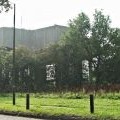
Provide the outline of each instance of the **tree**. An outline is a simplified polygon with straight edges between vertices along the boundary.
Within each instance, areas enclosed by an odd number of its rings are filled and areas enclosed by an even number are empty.
[[[120,83],[120,35],[119,31],[120,31],[119,29],[114,29],[116,28],[112,29],[111,28],[111,33],[110,37],[111,45],[110,52],[109,50],[110,57],[105,63],[107,70],[106,78],[107,78],[109,83]]]
[[[91,33],[92,33],[91,38],[92,45],[93,61],[94,67],[95,71],[94,69],[96,80],[96,82],[99,82],[100,84],[102,76],[104,76],[103,73],[104,73],[103,71],[105,68],[104,64],[107,59],[108,57],[109,59],[110,54],[111,42],[109,38],[111,34],[110,32],[111,30],[110,25],[111,21],[109,17],[110,16],[107,16],[103,15],[102,11],[98,11],[96,10],[94,15],[94,19],[92,28]]]
[[[10,90],[11,76],[12,65],[11,64],[11,55],[12,55],[10,51],[9,51],[4,48],[0,48],[0,90],[2,91],[6,90],[4,89],[7,88],[6,91]]]
[[[17,48],[16,51],[16,58],[15,73],[15,82],[16,88],[19,90],[23,90],[21,91],[26,90],[34,90],[34,82],[35,84],[34,79],[35,81],[34,76],[34,61],[33,52],[29,52],[31,51],[29,49],[24,47],[19,47],[21,48]]]
[[[8,1],[10,0],[0,0],[0,12],[2,12],[4,10],[7,12],[11,6],[10,2]]]
[[[63,43],[66,48],[68,48],[70,49],[66,51],[69,52],[66,54],[69,54],[69,60],[70,58],[69,67],[69,71],[70,69],[69,74],[71,75],[71,79],[72,85],[76,84],[77,85],[81,85],[79,84],[83,81],[82,68],[82,61],[86,59],[87,59],[87,53],[86,49],[88,45],[87,44],[89,39],[90,27],[90,21],[87,15],[83,13],[79,14],[77,18],[72,21],[72,20],[70,21],[69,26],[69,30],[64,39]]]
[[[82,71],[83,67],[81,66],[80,68],[80,65],[83,60],[87,60],[89,64],[89,82],[93,82],[93,81],[93,77],[95,81],[94,82],[99,83],[107,83],[114,80],[112,79],[117,77],[115,77],[115,72],[110,75],[110,70],[112,71],[116,71],[119,69],[115,69],[116,67],[114,66],[113,68],[113,64],[117,59],[119,62],[119,44],[120,36],[117,29],[114,29],[110,27],[110,25],[111,21],[109,16],[105,16],[102,11],[99,11],[95,10],[94,19],[94,20],[90,25],[90,21],[88,17],[88,16],[83,13],[79,14],[77,18],[72,21],[70,21],[69,27],[69,31],[65,37],[64,42],[63,42],[65,46],[70,46],[70,50],[69,50],[68,54],[70,54],[70,63],[73,67],[72,68],[74,71],[73,75],[75,79],[73,81],[75,82],[76,77],[78,81],[81,78],[77,76],[79,75],[82,76]],[[112,77],[110,79],[109,75],[110,76]],[[118,76],[117,81],[119,78]],[[117,63],[116,66],[118,65]]]

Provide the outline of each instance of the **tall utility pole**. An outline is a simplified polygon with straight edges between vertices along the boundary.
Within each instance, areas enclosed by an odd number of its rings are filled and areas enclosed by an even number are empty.
[[[14,10],[13,23],[14,24],[13,31],[13,105],[15,105],[15,19],[16,15],[15,17],[16,7],[14,3]]]

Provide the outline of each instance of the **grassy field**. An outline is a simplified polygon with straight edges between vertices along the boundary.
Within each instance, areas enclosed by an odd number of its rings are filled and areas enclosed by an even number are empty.
[[[30,110],[26,110],[26,103],[25,94],[17,94],[16,99],[16,104],[14,107],[12,104],[12,98],[11,94],[3,95],[0,96],[0,110],[10,111],[14,111],[21,112],[29,113],[37,115],[37,114],[44,115],[57,116],[68,115],[72,116],[72,115],[92,118],[105,119],[109,118],[116,119],[120,119],[120,94],[104,94],[100,96],[98,94],[95,98],[95,112],[94,114],[90,114],[89,99],[89,95],[76,94],[70,93],[66,93],[64,94],[31,94],[30,97]]]

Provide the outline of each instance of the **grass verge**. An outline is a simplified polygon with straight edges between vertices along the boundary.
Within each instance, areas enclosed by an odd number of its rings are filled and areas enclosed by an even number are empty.
[[[119,97],[116,100],[116,97],[110,97],[110,94],[108,98],[106,94],[106,97],[102,95],[102,97],[99,96],[95,97],[95,112],[94,114],[90,114],[89,99],[89,95],[82,96],[76,97],[71,94],[71,97],[66,95],[60,96],[57,95],[59,94],[49,94],[45,95],[39,94],[31,94],[30,97],[30,110],[26,110],[26,103],[25,94],[17,94],[16,99],[16,104],[14,107],[12,104],[12,98],[11,94],[2,96],[1,94],[0,99],[0,109],[1,113],[9,113],[17,115],[37,117],[48,118],[56,118],[60,117],[62,119],[66,119],[66,118],[70,120],[70,118],[73,119],[99,119],[104,120],[109,119],[107,120],[114,119],[119,120],[120,118],[120,101]],[[117,93],[117,96],[119,96],[119,95]]]

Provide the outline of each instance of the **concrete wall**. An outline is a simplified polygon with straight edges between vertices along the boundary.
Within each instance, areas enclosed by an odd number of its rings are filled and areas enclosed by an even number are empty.
[[[17,48],[19,46],[25,46],[32,49],[41,49],[48,46],[48,45],[52,44],[61,39],[61,35],[62,37],[65,32],[66,32],[68,28],[64,26],[55,25],[53,26],[47,27],[39,29],[33,30],[17,29],[16,30],[16,36],[15,41],[16,39],[16,44]],[[6,28],[2,27],[4,28],[0,28],[0,46],[11,47],[12,49],[13,41],[13,28]]]

